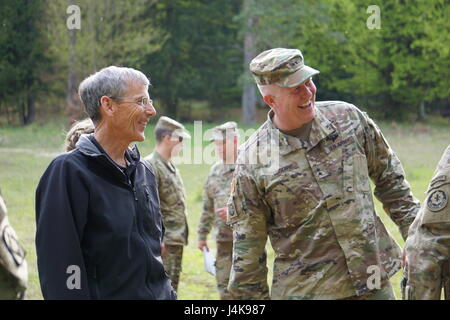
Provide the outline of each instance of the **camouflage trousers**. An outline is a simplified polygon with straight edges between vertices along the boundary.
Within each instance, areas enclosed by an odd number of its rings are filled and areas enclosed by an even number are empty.
[[[381,288],[379,290],[375,290],[361,296],[356,296],[343,299],[344,300],[396,300],[392,286],[388,280],[386,283],[382,284]]]
[[[217,242],[217,250],[215,266],[216,272],[216,276],[217,286],[220,296],[220,300],[231,300],[232,298],[230,294],[227,289],[229,280],[232,262],[232,252],[233,244],[230,240],[226,242]]]
[[[172,286],[176,292],[177,291],[179,282],[180,274],[182,270],[182,265],[183,245],[171,245],[165,244],[165,251],[162,257],[164,266],[167,273],[172,282]]]

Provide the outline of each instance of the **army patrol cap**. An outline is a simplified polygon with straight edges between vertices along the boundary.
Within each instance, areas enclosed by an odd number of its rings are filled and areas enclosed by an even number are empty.
[[[212,132],[212,136],[209,141],[215,141],[224,140],[228,138],[231,138],[239,136],[237,128],[237,123],[233,121],[230,121],[218,126],[214,127]]]
[[[162,129],[167,130],[172,132],[172,136],[185,138],[186,139],[191,139],[191,137],[189,133],[182,124],[168,117],[164,116],[163,116],[161,117],[160,117],[155,127],[155,131],[159,129]]]
[[[258,85],[267,85],[274,84],[281,87],[291,88],[297,86],[311,77],[319,73],[319,71],[304,64],[304,59],[301,51],[297,49],[275,48],[262,52],[250,62],[250,70]]]

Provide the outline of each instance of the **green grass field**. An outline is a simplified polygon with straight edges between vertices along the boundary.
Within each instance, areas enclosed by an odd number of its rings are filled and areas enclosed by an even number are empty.
[[[23,128],[0,128],[0,187],[8,208],[10,220],[26,249],[29,268],[29,288],[27,292],[27,299],[42,299],[37,272],[34,241],[35,229],[34,194],[39,179],[51,160],[62,150],[62,143],[66,130],[63,124],[53,122],[45,125],[36,124]],[[425,197],[425,192],[437,163],[450,140],[450,126],[442,120],[439,125],[433,127],[403,124],[394,126],[382,123],[381,127],[391,145],[402,161],[414,194],[422,202]],[[188,220],[190,228],[189,244],[185,250],[183,261],[183,268],[178,293],[179,299],[218,299],[214,277],[204,272],[202,253],[196,248],[197,240],[196,232],[202,206],[201,199],[203,185],[209,170],[209,165],[201,164],[180,164],[179,167],[187,190],[188,200]],[[383,211],[381,205],[377,202],[377,211],[398,243],[403,247],[404,243],[395,225]],[[147,129],[147,140],[139,145],[142,157],[148,155],[153,149],[154,141],[152,133],[154,128],[150,125]],[[399,282],[402,276],[400,272],[391,279],[397,295],[400,299]],[[273,256],[269,247],[269,280],[270,282]],[[209,240],[209,247],[215,249],[214,241]],[[212,124],[204,125],[204,129],[212,128]],[[192,125],[187,128],[192,132]]]

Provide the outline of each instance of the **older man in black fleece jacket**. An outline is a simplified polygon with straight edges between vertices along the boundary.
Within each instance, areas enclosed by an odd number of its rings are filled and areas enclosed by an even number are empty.
[[[162,264],[160,247],[164,229],[161,218],[158,198],[152,168],[142,161],[136,147],[129,149],[130,142],[145,140],[144,130],[149,119],[156,114],[148,93],[149,82],[146,76],[137,70],[110,66],[83,80],[78,91],[88,114],[95,126],[94,134],[82,136],[73,151],[62,155],[53,160],[43,175],[36,191],[36,216],[37,222],[36,245],[41,288],[45,299],[176,299],[175,294]]]

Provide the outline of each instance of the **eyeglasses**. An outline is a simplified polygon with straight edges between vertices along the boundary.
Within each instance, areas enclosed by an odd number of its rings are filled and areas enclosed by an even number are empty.
[[[147,107],[145,106],[153,105],[153,100],[146,97],[143,97],[135,101],[122,101],[121,98],[116,98],[111,96],[110,98],[114,100],[118,101],[121,103],[133,103],[138,105],[142,107]]]

